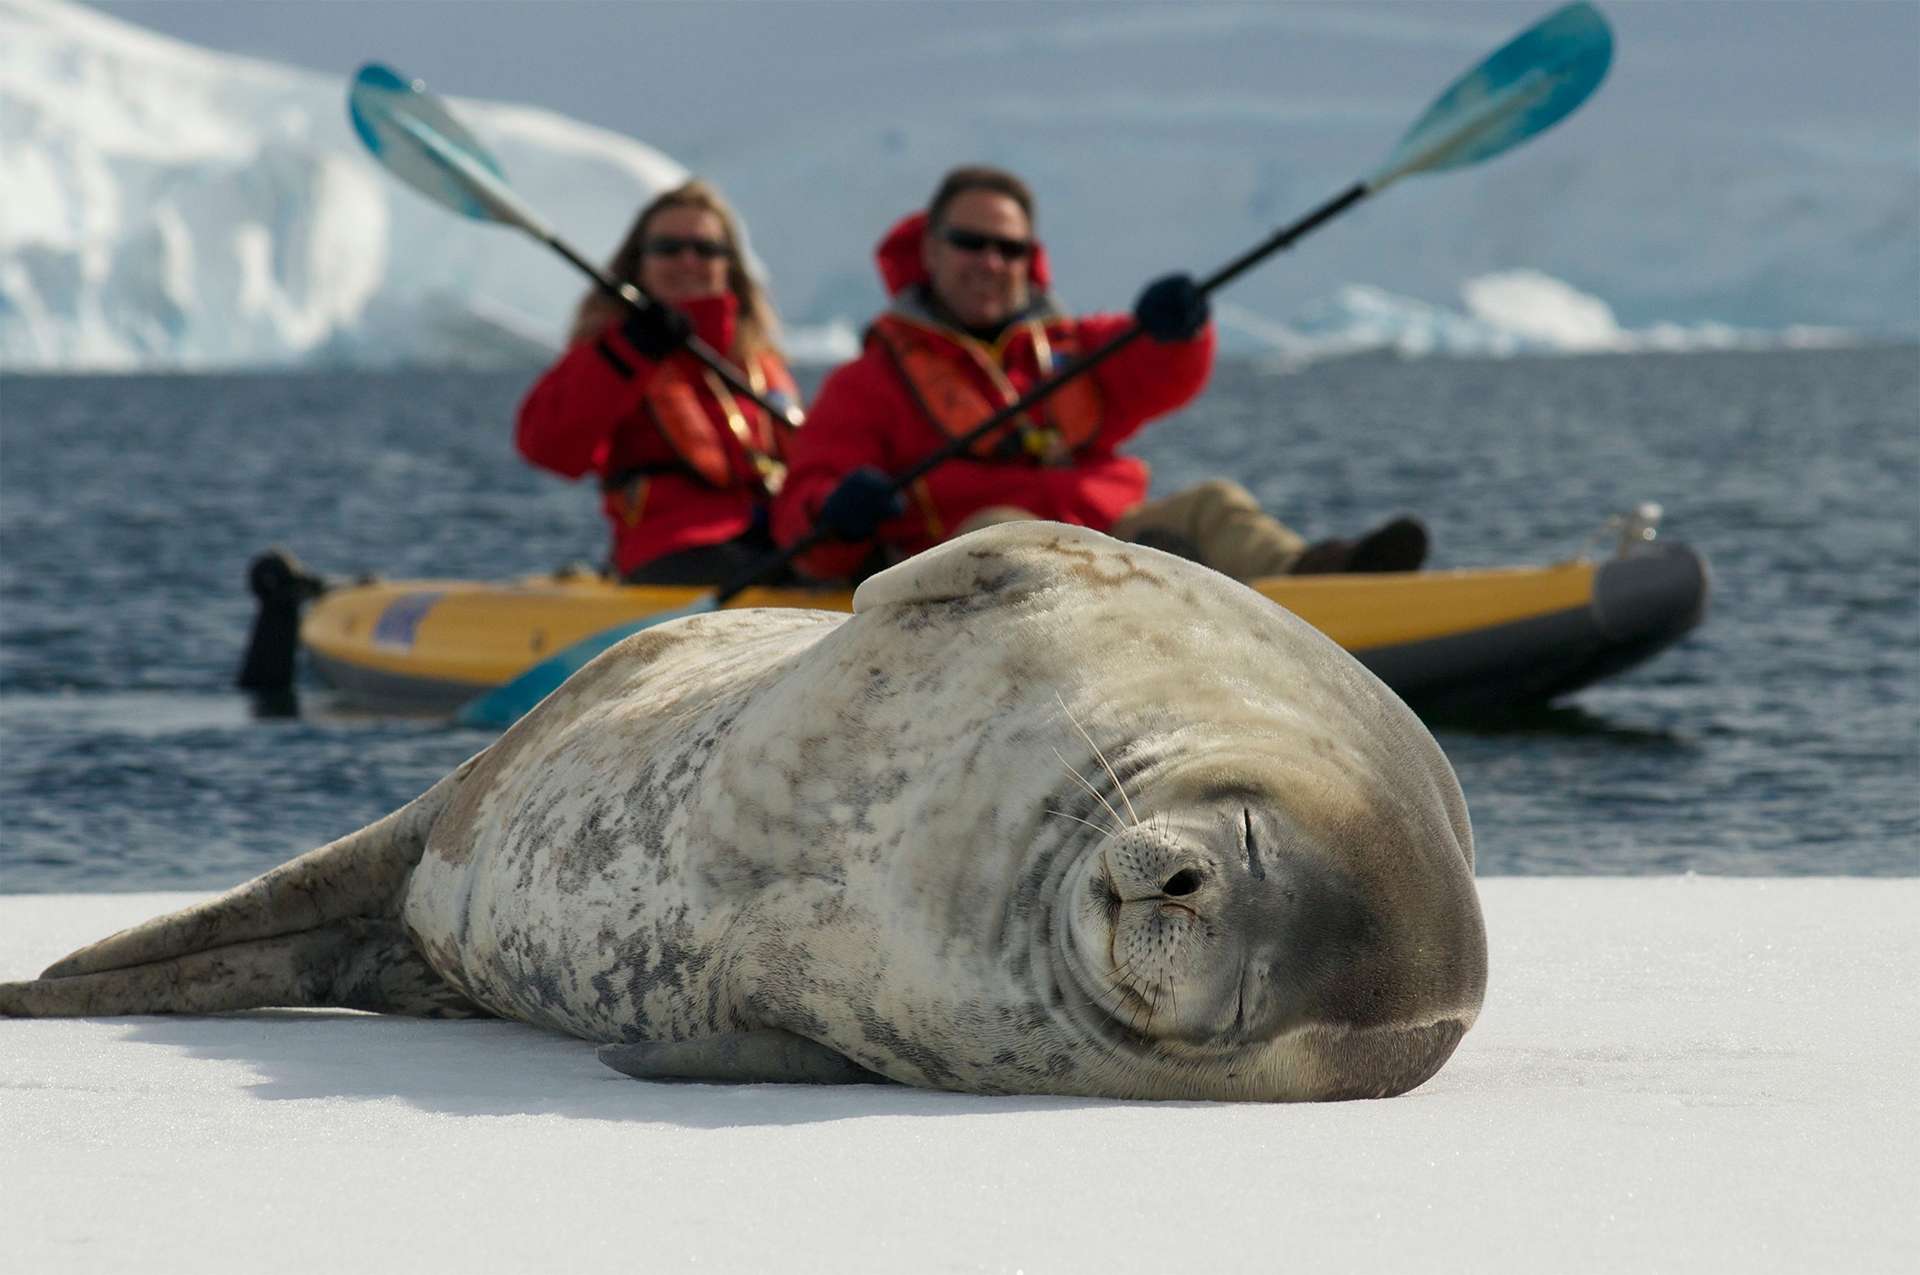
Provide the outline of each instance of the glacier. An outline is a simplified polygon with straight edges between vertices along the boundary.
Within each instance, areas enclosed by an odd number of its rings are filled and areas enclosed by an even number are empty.
[[[0,0],[0,322],[0,366],[18,370],[133,370],[410,362],[499,363],[545,356],[583,283],[544,249],[503,228],[462,224],[390,178],[360,150],[346,118],[343,82],[333,77],[205,52],[74,6],[43,0]],[[455,108],[515,179],[539,190],[585,244],[616,241],[639,203],[686,176],[682,165],[637,141],[527,107],[457,100]]]
[[[62,0],[0,0],[0,370],[111,371],[421,364],[516,365],[550,357],[584,282],[543,247],[508,229],[461,221],[398,184],[361,151],[345,119],[345,78],[198,48]],[[1905,152],[1869,154],[1784,133],[1729,143],[1698,173],[1633,167],[1633,142],[1593,131],[1467,179],[1433,180],[1418,199],[1389,195],[1217,299],[1224,348],[1290,366],[1361,352],[1488,356],[1822,344],[1920,332],[1920,169]],[[857,124],[798,108],[766,137],[692,147],[688,156],[747,209],[799,362],[834,361],[856,349],[859,324],[881,304],[865,247],[946,157],[978,156],[1044,175],[1045,224],[1075,228],[1055,253],[1065,299],[1085,308],[1122,308],[1139,280],[1179,262],[1198,272],[1333,191],[1318,186],[1406,120],[1359,101],[1281,105],[1220,92],[1148,110],[1132,97],[1062,81],[1028,98],[1005,95],[971,119],[937,107]],[[527,197],[575,245],[596,256],[618,240],[636,207],[689,171],[683,161],[623,134],[530,106],[454,98],[454,107]],[[1022,53],[1098,80],[1112,51],[1177,38],[1166,18],[1020,34]],[[1177,39],[1246,44],[1247,25],[1326,21],[1325,13],[1209,9],[1182,20]],[[1154,174],[1127,208],[1112,203],[1114,172]],[[1287,165],[1247,145],[1254,127],[1286,133]],[[1435,30],[1422,37],[1469,49],[1486,33]]]

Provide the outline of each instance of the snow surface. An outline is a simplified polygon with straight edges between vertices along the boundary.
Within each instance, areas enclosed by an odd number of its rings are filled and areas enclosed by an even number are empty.
[[[1508,35],[1504,18],[1426,22],[1413,13],[1245,5],[1115,13],[1095,28],[1063,9],[981,24],[961,8],[898,21],[858,7],[632,15],[722,46],[757,26],[798,42],[778,54],[818,69],[816,91],[743,108],[764,118],[706,139],[696,160],[748,212],[803,360],[842,359],[881,300],[867,254],[884,225],[920,199],[946,164],[971,156],[1011,165],[1035,177],[1066,301],[1077,308],[1121,308],[1141,280],[1177,266],[1201,272],[1347,185],[1456,72]],[[462,221],[399,185],[362,152],[345,124],[345,78],[201,50],[59,0],[0,0],[0,368],[60,370],[534,361],[553,350],[582,281],[547,250],[504,228]],[[1675,52],[1637,35],[1646,11],[1620,5],[1617,79],[1582,115],[1517,158],[1384,195],[1221,298],[1225,348],[1302,361],[1385,347],[1409,356],[1672,349],[1838,341],[1842,330],[1920,332],[1920,170],[1905,117],[1891,136],[1820,133],[1818,110],[1715,134],[1696,106],[1642,105],[1675,80]],[[608,253],[639,205],[685,170],[643,143],[533,107],[457,99],[455,107],[529,200],[589,257]],[[975,81],[968,59],[995,74],[993,97],[957,111],[950,95]],[[663,44],[628,33],[636,58]],[[872,48],[850,34],[864,22],[876,26]],[[379,21],[366,19],[367,48],[380,49]],[[636,112],[665,108],[636,87]],[[1349,71],[1329,85],[1315,64]],[[1157,78],[1193,86],[1170,98]],[[750,69],[732,80],[751,99]]]
[[[505,1022],[438,1023],[291,1011],[210,1018],[0,1023],[0,1269],[15,1271],[665,1270],[1142,1272],[1315,1270],[1500,1271],[1912,1271],[1920,1261],[1920,1106],[1915,1100],[1920,881],[1528,878],[1484,880],[1493,980],[1483,1016],[1450,1063],[1419,1091],[1386,1101],[1302,1107],[977,1098],[891,1087],[805,1088],[641,1084],[604,1069],[585,1044]],[[0,978],[26,977],[71,948],[197,895],[0,896]]]

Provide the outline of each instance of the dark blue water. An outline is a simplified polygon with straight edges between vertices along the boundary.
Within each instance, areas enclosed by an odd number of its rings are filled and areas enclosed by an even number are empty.
[[[1920,349],[1891,349],[1514,361],[1354,361],[1287,376],[1227,365],[1202,403],[1140,440],[1162,490],[1211,473],[1235,474],[1310,535],[1345,533],[1402,508],[1420,512],[1435,530],[1437,566],[1538,562],[1572,555],[1611,514],[1648,499],[1666,506],[1665,534],[1703,548],[1717,589],[1705,627],[1653,662],[1533,719],[1439,730],[1471,802],[1483,873],[1915,874],[1920,857]],[[325,573],[504,577],[600,556],[603,541],[593,493],[524,468],[507,443],[521,375],[419,374],[0,379],[0,891],[196,888],[231,884],[399,806],[488,740],[438,723],[356,717],[307,684],[297,720],[259,718],[229,686],[251,614],[244,564],[276,542]]]

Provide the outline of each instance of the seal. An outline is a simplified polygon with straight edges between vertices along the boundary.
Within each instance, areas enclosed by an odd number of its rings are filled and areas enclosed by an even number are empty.
[[[1386,1096],[1418,1086],[1443,1064],[1479,1012],[1487,972],[1467,807],[1446,757],[1414,715],[1346,652],[1253,590],[1184,560],[1073,527],[1023,521],[965,535],[865,581],[849,615],[780,609],[712,612],[638,633],[592,662],[492,745],[397,813],[213,899],[83,948],[34,981],[0,986],[0,1012],[17,1015],[205,1012],[271,1005],[327,1005],[426,1015],[496,1014],[603,1043],[606,1062],[637,1077],[745,1081],[889,1080],[949,1090],[1159,1099],[1292,1100]]]

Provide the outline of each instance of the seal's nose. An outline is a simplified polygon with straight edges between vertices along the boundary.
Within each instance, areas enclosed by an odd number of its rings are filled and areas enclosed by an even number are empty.
[[[1161,886],[1161,894],[1168,898],[1183,898],[1195,894],[1205,882],[1206,875],[1203,869],[1196,867],[1182,867],[1171,875]]]
[[[1136,827],[1112,839],[1106,848],[1105,861],[1112,888],[1123,901],[1131,902],[1158,899],[1176,901],[1186,905],[1194,904],[1213,878],[1211,866],[1195,849],[1156,829]]]

